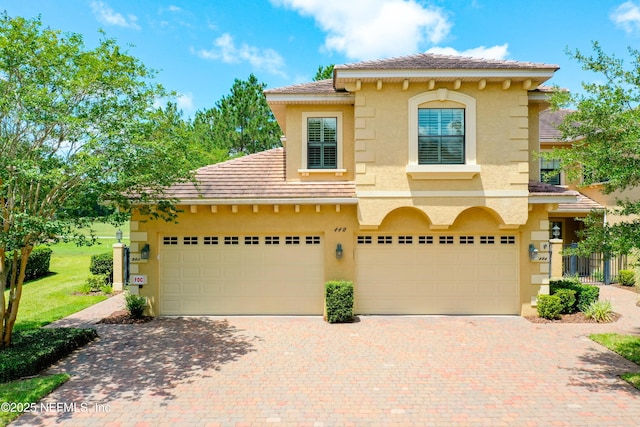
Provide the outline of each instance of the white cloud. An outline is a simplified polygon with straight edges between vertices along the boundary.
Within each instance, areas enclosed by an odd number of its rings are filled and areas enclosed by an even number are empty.
[[[176,102],[178,110],[187,111],[185,112],[192,111],[193,111],[194,107],[193,100],[193,94],[189,92],[190,93],[182,93],[178,94]]]
[[[627,33],[631,33],[640,30],[640,7],[630,0],[621,4],[611,13],[610,18],[618,27],[622,27]]]
[[[421,50],[425,43],[433,44],[441,42],[449,33],[451,25],[445,12],[436,7],[426,7],[415,0],[271,0],[272,4],[291,8],[304,16],[312,16],[321,29],[327,33],[324,46],[327,50],[339,52],[351,58],[360,60],[416,53]]]
[[[194,52],[199,56],[206,59],[216,60],[220,60],[225,63],[232,64],[241,63],[245,62],[257,69],[263,70],[272,74],[286,77],[283,71],[284,67],[284,61],[281,55],[272,49],[263,49],[243,43],[240,47],[236,46],[232,36],[226,33],[214,40],[214,48],[209,50],[204,49]]]
[[[481,46],[463,51],[459,51],[451,47],[434,47],[427,50],[427,53],[455,56],[461,56],[485,59],[495,59],[500,60],[505,59],[508,55],[508,44],[504,44],[490,47]]]
[[[114,11],[112,8],[102,1],[92,1],[91,6],[92,10],[98,21],[104,24],[140,30],[141,28],[137,23],[137,17],[131,14],[126,17],[119,13]]]

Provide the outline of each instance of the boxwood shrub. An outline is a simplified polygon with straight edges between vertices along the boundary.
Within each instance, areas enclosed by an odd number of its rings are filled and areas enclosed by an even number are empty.
[[[97,336],[97,332],[93,329],[61,328],[40,328],[23,331],[18,331],[13,334],[12,344],[0,352],[0,382],[6,382],[28,376],[33,376],[76,349],[94,340]]]
[[[91,257],[89,269],[93,275],[105,275],[107,278],[107,283],[110,284],[113,282],[113,252],[107,252],[109,253],[98,254]]]
[[[576,308],[580,311],[584,312],[587,307],[594,301],[598,301],[599,295],[599,290],[598,286],[584,284],[580,283],[578,279],[561,279],[563,280],[551,281],[550,284],[550,292],[553,296],[560,289],[570,289],[576,291]]]
[[[48,275],[50,272],[50,263],[52,251],[49,247],[44,246],[40,247],[35,247],[29,256],[27,263],[25,275],[25,281],[33,280]],[[13,258],[11,254],[7,254],[6,265],[7,271],[11,270]],[[7,282],[4,286],[9,286],[10,277],[7,277]]]
[[[569,314],[573,313],[577,311],[576,304],[576,291],[570,289],[562,288],[555,291],[554,295],[560,298],[562,306],[561,314]]]
[[[552,320],[561,318],[562,304],[561,300],[558,296],[554,295],[539,295],[537,301],[537,311],[539,316],[543,318]]]
[[[353,321],[353,283],[349,281],[330,281],[325,283],[325,301],[327,313],[327,321],[330,323],[344,323]]]

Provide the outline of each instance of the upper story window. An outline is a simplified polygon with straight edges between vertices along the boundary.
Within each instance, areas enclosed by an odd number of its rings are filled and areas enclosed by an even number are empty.
[[[560,163],[559,159],[549,159],[541,158],[540,167],[540,172],[541,178],[543,182],[555,185],[561,185],[560,172]]]
[[[310,169],[333,169],[337,168],[337,117],[311,117],[307,119],[307,167]]]
[[[305,176],[315,173],[330,173],[340,176],[347,171],[343,167],[343,146],[342,123],[343,119],[342,112],[310,112],[306,113],[302,113],[302,137],[305,138],[302,144],[302,151],[301,168],[297,171]]]
[[[420,108],[418,112],[418,164],[465,164],[465,145],[464,108]]]
[[[408,105],[409,127],[409,139],[407,173],[414,179],[471,179],[480,172],[481,168],[476,162],[476,99],[463,93],[441,89],[422,93],[409,99]]]

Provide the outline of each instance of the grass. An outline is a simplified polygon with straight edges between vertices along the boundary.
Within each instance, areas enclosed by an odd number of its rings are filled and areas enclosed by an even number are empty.
[[[628,360],[640,365],[640,337],[631,335],[622,335],[614,333],[608,333],[604,334],[594,334],[590,335],[591,339],[596,342],[615,352]],[[640,390],[640,373],[628,373],[620,376],[620,377],[635,387]]]
[[[105,296],[76,295],[89,275],[89,263],[92,255],[111,251],[112,245],[116,243],[115,236],[116,227],[104,224],[96,224],[94,234],[99,237],[114,236],[113,238],[101,238],[98,245],[79,247],[73,243],[60,243],[52,246],[51,275],[26,283],[24,287],[17,319],[14,331],[23,331],[38,328],[74,313],[105,299]],[[69,379],[68,374],[56,374],[56,375],[40,377],[0,384],[0,402],[10,402],[35,403]],[[4,426],[19,416],[20,412],[0,412],[0,426]],[[128,225],[121,228],[126,238],[129,234]]]
[[[32,378],[25,380],[16,381],[0,384],[0,403],[16,404],[13,410],[5,411],[0,411],[0,426],[5,426],[23,413],[19,410],[30,404],[34,404],[64,383],[71,377],[67,374],[62,373],[47,376]]]
[[[108,252],[112,251],[112,245],[116,242],[115,237],[99,239],[96,245],[78,247],[74,242],[60,243],[52,246],[51,269],[52,273],[48,276],[24,284],[15,330],[23,330],[37,328],[53,322],[90,306],[107,298],[106,296],[84,295],[77,295],[89,274],[89,264],[92,255]],[[115,235],[115,227],[104,224],[98,224],[95,230],[103,236]],[[123,227],[123,231],[127,237],[130,230]]]

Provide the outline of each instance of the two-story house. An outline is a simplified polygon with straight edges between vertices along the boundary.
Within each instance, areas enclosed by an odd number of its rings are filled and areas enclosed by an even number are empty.
[[[333,79],[267,90],[266,98],[284,132],[282,147],[198,169],[199,188],[184,183],[170,188],[167,194],[178,199],[183,212],[175,225],[134,216],[131,223],[132,274],[144,277],[140,294],[148,297],[152,314],[323,314],[323,283],[331,279],[353,280],[356,314],[532,314],[537,294],[548,293],[549,215],[561,204],[577,202],[578,192],[539,182],[539,113],[547,107],[545,88],[539,87],[559,69],[556,65],[421,54],[404,57],[335,66]],[[141,260],[140,252],[147,245],[149,258]]]

